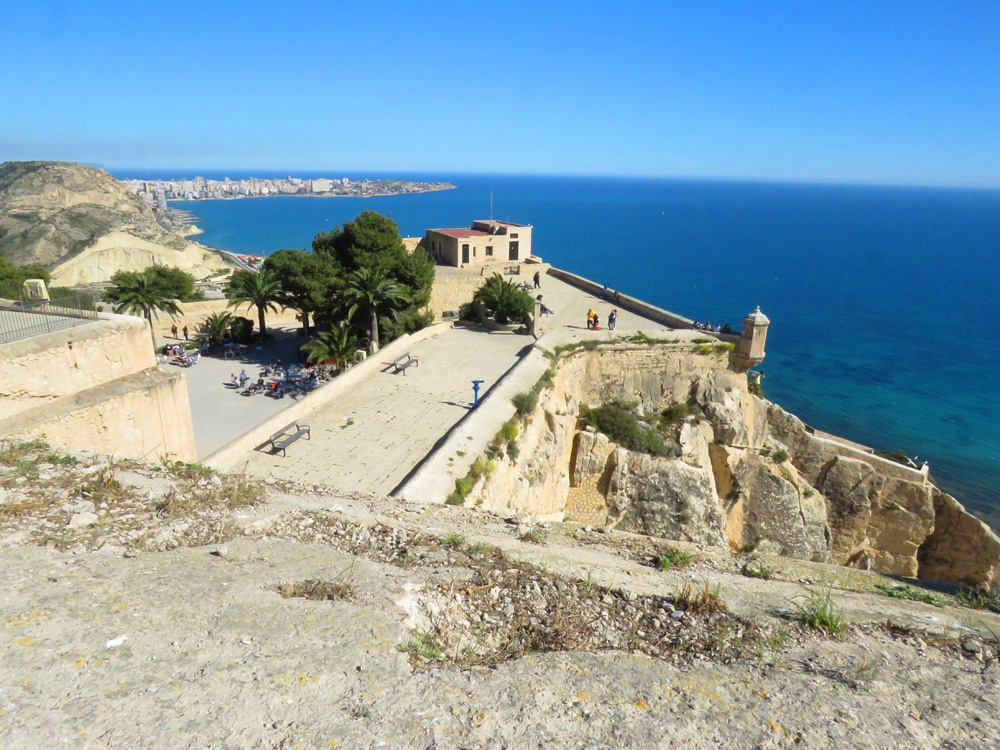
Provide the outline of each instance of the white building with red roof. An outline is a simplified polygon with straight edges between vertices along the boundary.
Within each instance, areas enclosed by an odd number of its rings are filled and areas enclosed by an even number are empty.
[[[426,231],[424,245],[429,255],[439,263],[460,267],[480,266],[484,264],[518,262],[522,261],[532,254],[532,226],[496,220],[475,220],[471,228],[452,228],[430,229]]]

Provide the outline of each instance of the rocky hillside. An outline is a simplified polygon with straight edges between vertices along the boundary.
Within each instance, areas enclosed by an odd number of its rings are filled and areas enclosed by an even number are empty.
[[[203,277],[226,268],[219,257],[182,237],[166,217],[159,215],[105,171],[79,163],[34,161],[0,163],[0,254],[15,264],[39,263],[49,268],[55,283],[68,284],[93,283],[106,280],[118,270],[139,270],[152,264],[175,265]]]
[[[921,473],[830,436],[819,435],[778,406],[748,393],[745,376],[728,369],[724,352],[702,354],[688,346],[615,345],[592,351],[578,351],[563,359],[548,388],[542,390],[536,409],[521,425],[514,451],[496,444],[491,457],[497,470],[482,477],[469,499],[499,512],[510,509],[549,519],[573,519],[657,537],[740,551],[747,550],[970,586],[1000,584],[1000,538]],[[580,425],[581,411],[613,402],[628,402],[643,422],[628,414],[636,430],[655,431],[663,442],[658,451],[631,450],[603,433]]]
[[[987,748],[1000,733],[1000,616],[968,608],[941,588],[901,586],[870,572],[764,555],[749,555],[570,523],[533,524],[520,517],[501,518],[468,508],[332,493],[326,488],[255,482],[173,462],[161,465],[60,450],[37,442],[0,444],[0,589],[3,593],[0,734],[3,747],[286,748],[754,748]]]

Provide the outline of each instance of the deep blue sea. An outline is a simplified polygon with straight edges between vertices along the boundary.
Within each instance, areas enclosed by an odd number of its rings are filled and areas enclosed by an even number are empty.
[[[767,396],[815,427],[884,450],[900,449],[929,462],[938,484],[1000,528],[1000,271],[1000,190],[533,176],[294,174],[300,177],[397,177],[451,181],[458,189],[439,193],[377,198],[272,198],[175,204],[198,215],[204,245],[262,255],[283,247],[308,247],[315,232],[328,230],[368,208],[393,216],[404,236],[422,236],[427,227],[468,226],[474,218],[489,218],[491,191],[494,217],[534,225],[534,252],[550,262],[683,315],[740,326],[741,319],[758,304],[771,320],[763,385]],[[194,177],[193,173],[131,171],[118,177]],[[201,174],[238,179],[249,173]],[[285,174],[257,172],[256,177],[277,177]]]

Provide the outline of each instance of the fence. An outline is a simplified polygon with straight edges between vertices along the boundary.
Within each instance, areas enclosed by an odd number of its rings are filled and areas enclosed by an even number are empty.
[[[0,285],[0,343],[6,343],[82,324],[98,318],[96,308],[97,294],[93,292],[76,293],[69,290],[49,289],[50,300],[30,299],[18,285]]]

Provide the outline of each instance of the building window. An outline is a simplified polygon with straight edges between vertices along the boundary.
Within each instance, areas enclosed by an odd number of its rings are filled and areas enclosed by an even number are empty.
[[[488,256],[492,256],[493,254],[493,247],[491,246],[486,246],[485,251],[485,255]]]
[[[514,233],[509,236],[513,239],[517,239],[518,238],[518,234],[516,233]]]

